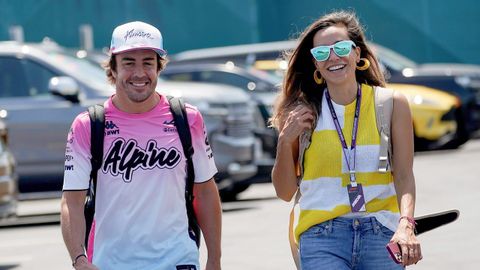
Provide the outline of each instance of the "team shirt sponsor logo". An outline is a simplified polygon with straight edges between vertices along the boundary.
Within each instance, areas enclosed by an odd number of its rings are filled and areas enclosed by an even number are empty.
[[[105,121],[105,134],[106,136],[111,135],[118,135],[120,134],[120,130],[116,124],[112,121]]]
[[[138,144],[136,140],[131,139],[126,141],[122,138],[117,138],[112,144],[106,155],[106,157],[102,169],[104,173],[110,173],[115,176],[122,175],[123,181],[128,183],[132,181],[133,172],[140,168],[146,170],[154,169],[156,167],[163,169],[172,169],[177,166],[181,159],[181,151],[174,147],[167,148],[161,148],[157,147],[157,142],[153,140],[148,141],[145,149],[141,148]]]
[[[177,132],[177,130],[175,124],[175,120],[173,119],[171,120],[166,120],[163,122],[164,128],[163,127],[164,132]]]
[[[205,123],[204,125],[203,123],[204,138],[204,142],[206,146],[206,151],[205,149],[208,159],[212,159],[213,157],[213,152],[210,146],[210,145],[206,131]]]

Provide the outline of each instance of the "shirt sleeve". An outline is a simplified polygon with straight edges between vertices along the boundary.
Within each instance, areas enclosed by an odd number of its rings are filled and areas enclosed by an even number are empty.
[[[91,160],[90,145],[90,120],[87,111],[78,115],[72,123],[67,139],[65,155],[64,180],[63,187],[63,191],[80,190],[86,190],[89,186],[91,167],[90,158]]]
[[[206,181],[210,179],[217,173],[217,169],[215,163],[212,150],[208,138],[206,128],[204,123],[203,118],[199,111],[194,107],[188,104],[186,104],[187,113],[192,137],[192,145],[194,149],[193,159],[193,163],[195,175],[195,183],[201,183]]]

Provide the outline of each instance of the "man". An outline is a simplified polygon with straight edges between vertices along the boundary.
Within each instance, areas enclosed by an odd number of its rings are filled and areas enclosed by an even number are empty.
[[[117,27],[112,33],[111,57],[106,69],[108,79],[116,88],[116,92],[104,104],[106,125],[109,132],[105,133],[103,164],[98,173],[95,216],[87,251],[84,246],[85,232],[85,219],[83,211],[91,171],[90,134],[90,121],[87,111],[76,116],[68,137],[66,152],[69,157],[66,162],[69,170],[65,170],[61,214],[61,222],[63,237],[75,269],[153,269],[199,270],[199,254],[195,241],[189,236],[185,197],[186,162],[179,136],[173,126],[168,100],[155,91],[158,75],[167,63],[160,31],[151,25],[141,22],[131,22]],[[195,173],[194,195],[195,212],[204,236],[208,253],[206,269],[220,269],[221,206],[213,175],[217,172],[207,140],[202,117],[196,108],[186,104],[194,151],[193,158]]]

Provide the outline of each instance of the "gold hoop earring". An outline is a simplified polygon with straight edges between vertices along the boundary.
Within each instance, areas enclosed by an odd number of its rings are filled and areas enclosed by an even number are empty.
[[[324,80],[320,75],[320,78],[317,74],[317,72],[319,73],[318,69],[317,71],[316,69],[313,74],[314,80],[318,85],[321,85],[324,81]]]
[[[366,58],[360,58],[359,64],[362,60],[363,61],[363,65],[358,66],[357,64],[356,69],[362,71],[367,70],[370,66],[370,61]]]

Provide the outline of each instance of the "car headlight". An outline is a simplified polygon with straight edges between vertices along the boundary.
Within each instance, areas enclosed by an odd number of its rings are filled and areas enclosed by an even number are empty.
[[[464,87],[468,87],[471,83],[471,78],[468,76],[458,76],[456,77],[455,78],[455,82],[460,85]]]
[[[437,106],[441,105],[440,103],[435,100],[431,98],[425,97],[421,95],[414,95],[409,97],[410,102],[416,105],[424,105]]]

